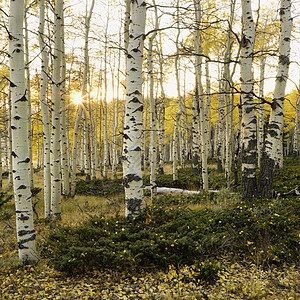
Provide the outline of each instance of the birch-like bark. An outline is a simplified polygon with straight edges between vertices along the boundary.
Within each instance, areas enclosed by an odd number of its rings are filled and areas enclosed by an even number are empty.
[[[224,142],[225,138],[224,133],[225,133],[224,114],[224,102],[225,104],[224,95],[224,82],[221,80],[219,80],[219,91],[218,112],[218,133],[217,148],[216,152],[217,158],[217,169],[219,173],[223,172],[224,156]]]
[[[200,148],[200,143],[201,145],[200,137],[199,116],[200,112],[199,111],[199,97],[197,84],[196,82],[195,94],[194,92],[193,99],[193,103],[192,110],[193,114],[192,131],[192,152],[191,163],[192,167],[191,169],[193,174],[199,174],[201,173],[201,169]]]
[[[155,200],[157,193],[156,173],[157,169],[157,133],[156,128],[157,130],[156,122],[157,118],[156,113],[156,105],[154,97],[154,86],[153,63],[153,42],[157,34],[158,24],[157,8],[154,0],[153,0],[153,4],[155,11],[155,26],[153,34],[149,37],[148,61],[149,83],[149,91],[150,113],[150,142],[149,146],[150,168],[150,175],[151,197],[151,201]]]
[[[24,58],[24,39],[23,28],[24,12],[25,4],[23,0],[17,1],[10,1],[9,26],[9,56],[11,104],[12,153],[12,167],[14,187],[14,194],[16,210],[16,227],[19,257],[22,262],[26,264],[32,264],[37,262],[37,257],[35,243],[36,236],[33,221],[32,198],[30,187],[30,175],[29,171],[30,166],[28,132],[28,109],[27,111],[28,102],[26,95],[25,67]]]
[[[164,143],[165,131],[165,95],[163,81],[164,74],[163,73],[163,53],[162,46],[161,35],[159,35],[159,48],[158,52],[159,58],[159,71],[160,73],[159,80],[161,95],[161,103],[159,107],[158,116],[158,128],[159,152],[158,173],[160,174],[164,174],[164,157],[165,147]]]
[[[257,119],[258,126],[257,127],[257,146],[258,164],[259,169],[261,166],[261,160],[264,142],[264,102],[261,100],[264,99],[264,90],[265,70],[266,58],[267,57],[263,56],[260,59],[260,70],[259,91],[259,96],[260,98],[258,106]],[[263,51],[263,45],[260,50]]]
[[[25,54],[25,61],[26,91],[26,95],[28,103],[27,107],[28,111],[28,132],[29,148],[30,168],[29,173],[30,171],[30,186],[31,190],[34,187],[33,172],[32,147],[32,127],[31,106],[31,94],[30,73],[30,69],[29,48],[28,28],[27,19],[27,14],[28,10],[29,9],[25,8],[24,26],[25,40],[24,38]],[[26,4],[25,2],[25,6],[26,8]]]
[[[10,191],[13,187],[13,159],[11,154],[12,152],[12,129],[11,110],[12,104],[11,89],[9,89],[8,104],[9,109],[8,114],[7,120],[8,126],[7,125],[8,131],[8,139],[7,143],[9,162],[9,168],[8,181],[6,189]]]
[[[105,39],[104,60],[104,100],[103,98],[104,105],[103,116],[104,120],[103,127],[103,140],[104,144],[103,153],[103,178],[107,178],[109,163],[108,150],[109,152],[108,145],[108,131],[107,110],[107,81],[107,56],[108,40],[107,33],[108,29],[109,15],[107,18],[107,22],[105,32]]]
[[[60,152],[60,116],[61,94],[60,87],[61,89],[61,72],[60,72],[62,60],[62,36],[61,32],[63,12],[63,0],[57,0],[55,5],[54,20],[54,43],[53,64],[52,87],[52,104],[51,108],[52,114],[51,147],[50,153],[51,171],[51,203],[50,212],[54,219],[61,219],[61,175]]]
[[[242,164],[241,187],[242,199],[249,200],[255,195],[257,187],[256,180],[257,145],[256,130],[256,125],[257,123],[255,111],[255,106],[253,98],[253,76],[252,69],[255,34],[254,22],[253,21],[251,5],[251,1],[247,0],[242,0],[242,24],[241,55],[240,59],[241,63],[240,71],[241,73],[241,91],[242,113],[242,126],[243,134],[242,157]]]
[[[61,71],[61,86],[60,84],[61,92],[60,90],[61,96],[61,105],[60,109],[61,113],[60,120],[60,133],[61,139],[60,143],[61,147],[61,168],[62,190],[62,194],[69,197],[70,191],[70,181],[69,177],[70,173],[69,166],[69,146],[67,134],[67,130],[66,115],[67,111],[66,98],[66,65],[65,48],[64,35],[65,37],[64,30],[64,15],[62,11],[62,24],[61,28],[62,42],[61,48],[62,52]]]
[[[177,86],[178,106],[178,112],[177,112],[174,126],[173,141],[173,179],[174,181],[178,179],[178,146],[180,150],[181,149],[180,144],[181,139],[180,138],[180,127],[181,123],[182,107],[181,91],[180,84],[179,62],[179,39],[181,31],[180,32],[179,21],[179,1],[177,1],[177,25],[176,46],[175,67],[175,73]]]
[[[45,0],[40,0],[39,4],[40,8],[39,19],[39,30],[38,28],[39,45],[41,53],[41,66],[40,85],[40,89],[39,98],[42,116],[43,130],[43,142],[44,164],[44,214],[46,218],[50,216],[51,190],[50,152],[50,142],[51,138],[50,125],[50,120],[48,104],[47,96],[48,84],[48,51],[45,40],[45,35],[44,31],[45,25]]]
[[[290,60],[290,42],[292,25],[291,8],[291,0],[281,0],[279,13],[280,15],[280,20],[281,30],[279,44],[279,59],[272,103],[270,118],[266,135],[264,149],[262,158],[258,184],[258,189],[259,195],[263,196],[270,197],[272,193],[272,188],[276,157],[276,151],[280,142],[280,136],[283,129],[284,113],[284,103],[286,84],[288,75]]]
[[[206,120],[205,115],[205,110],[203,92],[202,82],[201,78],[202,72],[201,68],[202,64],[202,44],[200,32],[201,16],[201,8],[199,0],[194,0],[195,14],[196,26],[194,42],[195,50],[196,54],[195,63],[195,68],[197,85],[199,93],[199,100],[200,122],[201,149],[202,171],[202,178],[203,188],[205,191],[208,190],[208,180],[207,159],[207,149],[206,145],[207,137],[207,125],[205,124]]]
[[[121,57],[121,52],[119,49],[118,54],[118,62],[117,81],[117,97],[115,103],[114,125],[113,130],[113,159],[112,168],[113,178],[117,178],[117,169],[118,161],[117,142],[117,132],[119,124],[119,113],[120,89],[120,77]],[[119,35],[120,39],[119,42],[121,46],[121,32]]]
[[[298,96],[296,104],[296,108],[295,121],[293,137],[293,158],[295,159],[299,154],[299,141],[300,123],[299,119],[300,105],[300,81],[299,83],[298,92]]]
[[[132,10],[131,25],[129,37],[129,44],[127,54],[126,91],[124,130],[123,153],[123,170],[125,193],[125,217],[130,218],[135,217],[144,207],[143,186],[141,162],[141,144],[143,124],[143,106],[142,85],[143,81],[142,74],[143,52],[146,12],[146,2],[143,0],[134,0],[132,3]]]

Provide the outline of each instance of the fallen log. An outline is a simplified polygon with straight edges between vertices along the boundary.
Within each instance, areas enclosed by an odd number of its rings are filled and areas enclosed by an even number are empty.
[[[160,194],[176,193],[177,194],[200,194],[204,191],[195,191],[187,190],[176,188],[161,187],[157,187],[157,193]],[[146,191],[151,191],[151,186],[145,186],[144,189]],[[221,191],[217,190],[208,190],[208,192],[213,193],[218,193]]]

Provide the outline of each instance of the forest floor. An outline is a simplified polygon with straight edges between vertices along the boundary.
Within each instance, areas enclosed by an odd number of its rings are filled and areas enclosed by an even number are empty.
[[[172,265],[166,270],[161,270],[151,267],[134,272],[123,270],[94,270],[81,274],[74,275],[55,270],[52,261],[56,258],[41,258],[36,266],[24,266],[18,262],[17,244],[15,234],[14,205],[12,201],[0,207],[0,299],[147,299],[163,300],[172,299],[292,299],[300,299],[300,283],[299,258],[289,262],[282,261],[278,264],[271,264],[267,257],[263,263],[259,251],[251,252],[247,255],[237,256],[233,259],[225,255],[217,257],[218,273],[212,281],[198,280],[186,280],[193,277],[193,267],[184,264]],[[73,198],[64,198],[62,202],[62,217],[61,226],[79,226],[94,215],[108,218],[124,214],[123,197],[120,193],[99,195],[90,193],[77,195]],[[48,238],[52,225],[43,219],[43,195],[40,191],[33,200],[36,209],[35,220],[38,250],[42,242]],[[280,192],[286,192],[300,182],[300,161],[291,173],[290,169],[277,175],[279,179],[275,185]],[[207,201],[189,204],[189,209],[193,210],[222,209],[226,210],[228,206],[228,193],[223,191],[218,197],[217,201]],[[210,183],[214,189],[220,189],[221,184],[212,170]],[[42,187],[43,175],[41,171],[34,174],[35,187]],[[300,239],[299,224],[295,221],[294,233],[298,235],[298,244],[300,248]],[[299,203],[300,197],[290,197],[295,203]],[[150,198],[146,197],[147,206],[151,205]],[[250,247],[253,242],[245,241]],[[232,201],[241,201],[236,197]],[[293,216],[299,219],[299,213]],[[5,190],[6,181],[4,180],[3,185]]]

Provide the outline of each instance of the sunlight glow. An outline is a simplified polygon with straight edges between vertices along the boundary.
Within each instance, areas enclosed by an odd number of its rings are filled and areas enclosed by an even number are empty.
[[[82,100],[81,93],[77,92],[75,92],[71,94],[70,98],[72,102],[76,105],[80,105],[78,104],[82,103]]]

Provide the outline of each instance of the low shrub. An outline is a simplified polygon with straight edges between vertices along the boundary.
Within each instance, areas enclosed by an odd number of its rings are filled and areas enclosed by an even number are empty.
[[[76,193],[80,195],[94,195],[107,196],[115,194],[124,193],[124,188],[122,184],[122,179],[98,179],[96,180],[92,180],[88,181],[84,180],[79,180],[76,184]]]
[[[215,259],[223,255],[251,257],[263,265],[297,261],[299,257],[299,201],[287,198],[279,201],[263,200],[258,200],[251,203],[236,203],[223,207],[193,211],[182,207],[173,207],[168,204],[169,200],[163,201],[159,205],[147,207],[138,218],[128,221],[120,217],[107,219],[103,216],[91,218],[81,226],[73,227],[61,227],[52,232],[41,246],[43,256],[50,258],[57,270],[72,273],[79,273],[94,269],[101,269],[110,268],[118,270],[142,268],[149,268],[165,269],[172,265],[190,265],[203,262],[210,258]],[[209,281],[210,276],[217,273],[217,268],[209,264],[200,272],[202,277]],[[165,199],[173,199],[168,195]]]

